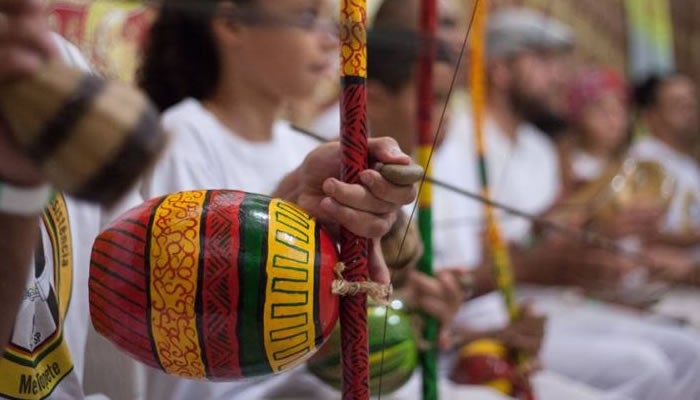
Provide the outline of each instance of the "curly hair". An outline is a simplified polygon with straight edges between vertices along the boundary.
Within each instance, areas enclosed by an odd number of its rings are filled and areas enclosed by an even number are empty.
[[[164,0],[160,8],[159,13],[150,29],[141,65],[137,72],[136,79],[138,86],[145,91],[161,112],[188,97],[192,97],[201,100],[212,95],[218,83],[220,75],[220,59],[211,27],[211,23],[222,0]],[[233,5],[248,5],[256,0],[228,0]]]

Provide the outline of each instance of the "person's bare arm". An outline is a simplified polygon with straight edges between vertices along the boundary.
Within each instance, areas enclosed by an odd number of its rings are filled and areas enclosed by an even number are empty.
[[[33,250],[39,236],[38,214],[33,216],[19,215],[6,212],[0,212],[0,260],[0,354],[2,354],[8,342],[25,286],[27,282]],[[41,183],[41,175],[31,162],[18,151],[10,139],[7,131],[0,122],[0,192],[3,185],[8,183],[14,186],[34,186]]]
[[[34,72],[46,59],[53,57],[55,53],[42,0],[0,0],[0,84]],[[38,216],[23,216],[0,212],[0,310],[0,355],[4,350],[13,327],[30,269],[33,250],[39,235]],[[33,163],[19,152],[13,143],[7,130],[0,123],[0,183],[11,183],[16,186],[34,186],[41,183],[42,179],[41,175]]]
[[[514,248],[512,252],[516,281],[520,282],[551,286],[572,286],[594,291],[614,289],[620,284],[623,277],[640,267],[635,259],[627,257],[609,250],[565,238],[546,239],[531,249],[522,249]]]
[[[555,266],[558,262],[557,255],[551,253],[551,249],[541,248],[536,248],[528,251],[524,251],[515,247],[511,247],[511,258],[514,276],[516,282],[549,285],[563,284],[561,273]],[[478,297],[489,293],[497,289],[496,279],[494,273],[493,267],[488,262],[484,262],[476,268],[472,269],[465,266],[452,269],[460,269],[471,270],[474,284],[474,288],[473,297]]]
[[[690,232],[682,234],[666,233],[659,233],[656,237],[652,238],[651,242],[655,244],[660,244],[679,247],[684,248],[688,248],[695,247],[700,245],[700,232]]]
[[[536,313],[527,305],[522,307],[522,312],[521,316],[502,329],[495,329],[482,331],[462,328],[457,328],[452,339],[451,347],[456,347],[482,339],[493,339],[499,341],[508,347],[509,349],[523,352],[529,356],[535,357],[539,354],[546,332],[546,318]]]
[[[30,270],[30,263],[34,247],[39,234],[37,217],[27,217],[0,213],[0,252],[3,256],[0,262],[0,354],[2,354],[8,342]]]

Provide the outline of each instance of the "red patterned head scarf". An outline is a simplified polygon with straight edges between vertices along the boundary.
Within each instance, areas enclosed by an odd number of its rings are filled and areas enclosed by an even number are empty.
[[[586,106],[599,99],[604,95],[611,92],[619,96],[623,101],[627,101],[627,90],[626,85],[622,77],[612,69],[590,69],[578,76],[572,83],[569,89],[568,96],[569,116],[573,121],[578,120]]]

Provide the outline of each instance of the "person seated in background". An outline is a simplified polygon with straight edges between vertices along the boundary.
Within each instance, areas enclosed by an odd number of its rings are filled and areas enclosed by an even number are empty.
[[[546,336],[541,354],[542,364],[556,372],[604,391],[607,396],[655,400],[660,398],[693,399],[700,397],[700,384],[693,376],[700,371],[700,344],[697,335],[674,327],[647,321],[644,317],[612,305],[597,303],[595,307],[586,302],[564,303],[561,285],[592,289],[616,288],[630,272],[639,268],[635,260],[553,232],[536,235],[531,222],[498,212],[498,217],[510,246],[517,283],[530,284],[518,293],[533,298],[536,308],[545,311],[548,318]],[[569,57],[575,41],[570,29],[559,22],[534,11],[522,9],[503,9],[492,15],[487,26],[487,87],[485,132],[487,164],[493,199],[535,215],[545,215],[558,201],[561,188],[559,163],[554,144],[534,124],[546,125],[565,118],[566,90],[569,84],[571,67]],[[483,250],[482,230],[483,224],[482,206],[436,188],[434,192],[435,228],[434,254],[438,266],[489,271],[489,257]],[[434,159],[434,177],[478,194],[480,188],[474,140],[473,118],[466,110],[454,111],[444,144]],[[490,295],[468,303],[457,319],[459,324],[466,326],[501,326],[508,319],[500,298]],[[495,287],[494,283],[478,290],[483,293]]]
[[[296,204],[335,233],[341,225],[357,233],[369,233],[375,244],[370,253],[370,280],[389,284],[389,274],[378,247],[379,239],[390,229],[398,205],[414,200],[416,188],[393,185],[372,169],[361,173],[365,184],[351,185],[330,177],[340,173],[340,146],[338,142],[320,144],[294,131],[287,122],[279,119],[285,103],[311,95],[318,80],[331,69],[330,55],[338,52],[337,28],[330,17],[329,1],[306,2],[301,8],[295,0],[255,1],[238,0],[231,2],[217,0],[197,1],[198,13],[180,0],[165,0],[151,28],[136,82],[163,112],[162,124],[173,136],[170,147],[142,181],[139,188],[144,200],[183,190],[233,189],[283,198]],[[147,398],[188,399],[244,399],[268,397],[278,382],[288,380],[290,375],[264,376],[239,381],[218,383],[182,379],[147,368],[146,393]],[[410,161],[391,138],[369,139],[369,151],[379,162],[405,164]]]
[[[694,250],[696,254],[700,248],[700,167],[692,155],[693,144],[700,133],[700,115],[698,109],[697,90],[693,82],[685,76],[678,74],[672,74],[665,76],[653,76],[638,85],[635,90],[635,97],[644,131],[640,137],[636,138],[630,150],[630,154],[640,159],[654,160],[665,167],[667,173],[676,181],[676,189],[663,225],[663,234],[656,239],[661,242],[683,246]]]
[[[465,22],[468,18],[457,5],[457,0],[437,0],[438,20],[438,35],[446,44],[451,57],[460,70],[456,75],[455,90],[463,89],[465,75],[462,71],[466,64],[464,61],[457,63],[457,59],[460,55],[467,27]],[[317,113],[312,117],[305,115],[300,116],[300,126],[327,139],[333,139],[339,137],[340,127],[340,118],[338,80],[334,78],[333,83],[335,90],[327,90],[327,95],[321,99],[316,99],[313,107],[317,107]],[[414,1],[407,2],[379,0],[370,3],[375,4],[376,8],[368,17],[371,29],[401,29],[411,24],[417,24],[417,10],[418,4]],[[309,103],[304,105],[309,108]],[[467,52],[462,55],[466,57]]]
[[[630,127],[627,86],[620,76],[612,70],[600,68],[591,68],[580,74],[573,81],[568,91],[568,118],[572,129],[568,135],[559,138],[559,144],[564,184],[563,207],[555,208],[554,215],[559,211],[558,219],[565,220],[567,215],[576,215],[588,229],[592,229],[618,240],[629,249],[642,254],[658,262],[649,266],[655,279],[661,278],[678,282],[691,280],[691,265],[683,257],[683,251],[676,246],[660,243],[655,240],[662,228],[661,220],[668,207],[676,181],[658,161],[635,156],[634,149],[630,151]]]
[[[392,27],[379,17],[388,14],[380,7],[376,24],[383,27],[370,30],[367,56],[374,61],[368,65],[368,118],[370,133],[378,136],[389,135],[397,141],[405,153],[412,154],[417,148],[418,137],[417,116],[418,107],[416,70],[420,50],[418,37],[409,21],[417,21],[418,2],[414,0],[386,0],[383,5],[392,8],[399,4],[403,6],[400,12],[407,15]],[[521,318],[505,326],[492,329],[471,329],[454,325],[454,318],[464,301],[475,295],[484,294],[481,290],[491,284],[491,274],[488,268],[474,272],[447,268],[438,270],[433,278],[415,270],[415,265],[397,266],[393,271],[406,271],[405,278],[396,280],[400,275],[395,272],[393,281],[400,297],[412,308],[428,313],[437,319],[441,325],[439,345],[445,352],[441,366],[446,369],[452,368],[455,361],[449,353],[465,344],[481,339],[501,340],[508,348],[536,358],[546,334],[544,318],[526,307]],[[433,115],[431,132],[438,137],[437,144],[438,148],[450,118],[449,110],[444,114],[455,66],[450,63],[451,53],[449,45],[440,39],[434,68]],[[535,373],[534,389],[540,399],[583,399],[604,398],[600,392],[550,371]],[[407,245],[420,241],[415,230],[409,230],[402,251],[400,245],[404,238],[405,227],[394,227],[401,234],[383,239],[386,260],[403,259],[415,245]],[[444,384],[446,393],[476,396],[470,389]],[[408,395],[416,393],[412,391],[402,391]],[[463,284],[471,281],[473,286]],[[437,196],[440,189],[434,188]],[[439,201],[434,208],[440,207]]]
[[[568,90],[568,120],[571,127],[570,133],[558,141],[561,152],[563,192],[568,193],[573,192],[602,175],[607,169],[624,157],[630,142],[629,133],[629,120],[627,87],[622,77],[612,69],[594,67],[586,70],[573,79]]]

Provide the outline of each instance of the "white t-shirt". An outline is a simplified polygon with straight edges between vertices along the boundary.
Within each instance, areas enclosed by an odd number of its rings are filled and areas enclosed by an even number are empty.
[[[663,165],[666,170],[676,181],[676,189],[665,222],[665,228],[669,231],[675,233],[682,233],[689,230],[700,231],[700,167],[696,161],[690,157],[675,150],[652,135],[647,135],[636,141],[630,150],[630,155],[642,159],[647,159],[655,161]]]
[[[508,139],[492,120],[486,119],[484,128],[490,186],[493,200],[509,205],[529,213],[538,214],[548,209],[559,195],[560,183],[557,153],[552,143],[532,125],[522,123],[518,128],[515,142]],[[434,186],[433,199],[433,251],[435,268],[476,268],[481,264],[483,253],[482,233],[485,229],[483,205],[476,201]],[[446,140],[434,157],[434,177],[449,184],[476,194],[481,194],[471,115],[461,111],[453,115]],[[488,329],[502,327],[508,323],[508,315],[500,295],[495,292],[466,303],[455,318],[456,324],[477,329]],[[512,242],[524,241],[528,236],[531,225],[528,221],[497,210],[501,229],[506,239]]]
[[[487,119],[485,125],[487,163],[492,199],[529,213],[538,214],[547,210],[557,198],[560,190],[560,182],[557,153],[549,139],[532,125],[522,124],[518,127],[516,140],[512,141],[504,135],[492,120]],[[434,241],[433,247],[436,268],[461,266],[474,268],[481,261],[482,253],[481,235],[485,227],[483,219],[483,205],[476,201],[435,186],[433,195]],[[471,114],[461,112],[452,116],[446,140],[434,158],[434,178],[479,195],[480,185]],[[497,210],[501,228],[507,240],[516,242],[527,239],[531,226],[531,222]]]
[[[340,119],[341,121],[340,103],[336,102],[317,115],[312,123],[310,128],[312,132],[328,139],[336,139],[339,137],[341,128]]]
[[[89,320],[88,291],[88,273],[91,244],[99,230],[100,213],[97,207],[64,196],[59,194],[44,213],[40,224],[41,239],[32,262],[34,267],[31,271],[16,320],[10,343],[4,356],[0,361],[0,398],[73,400],[83,398],[81,384],[84,368],[83,364]],[[77,49],[58,35],[52,37],[65,61],[88,72],[88,64]]]
[[[576,148],[571,157],[571,167],[574,178],[578,180],[589,181],[595,180],[597,178],[604,172],[606,165],[605,160],[599,157],[597,157],[581,149]]]
[[[145,200],[176,191],[202,189],[237,189],[255,193],[271,194],[285,175],[301,164],[306,155],[319,143],[295,131],[285,122],[277,122],[273,129],[273,139],[268,142],[251,142],[240,137],[226,128],[195,99],[187,99],[169,109],[163,116],[163,128],[173,136],[171,146],[159,161],[151,175],[145,178],[141,191]]]
[[[291,129],[287,122],[277,122],[274,127],[272,140],[268,142],[249,142],[225,127],[195,99],[187,99],[169,109],[163,116],[163,126],[171,135],[171,145],[156,165],[151,175],[144,179],[141,189],[144,198],[148,199],[169,193],[185,190],[210,189],[233,189],[264,194],[271,194],[285,175],[300,165],[308,153],[319,145],[316,141]],[[238,382],[214,383],[176,378],[155,370],[148,369],[146,399],[188,400],[193,399],[238,399],[261,398],[268,387],[279,386],[280,381],[286,379],[286,375],[258,378]]]
[[[83,363],[89,320],[88,291],[88,273],[91,244],[99,230],[99,209],[91,205],[71,199],[59,194],[43,214],[41,225],[41,239],[32,262],[34,266],[28,280],[14,328],[11,341],[4,356],[0,361],[2,376],[0,380],[0,398],[25,399],[83,399],[81,383],[83,372]]]

